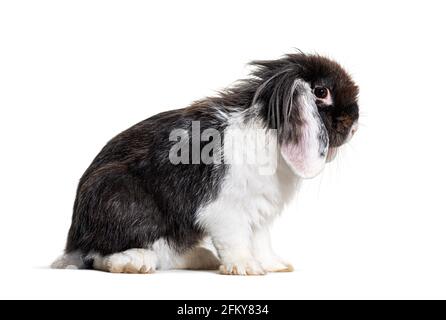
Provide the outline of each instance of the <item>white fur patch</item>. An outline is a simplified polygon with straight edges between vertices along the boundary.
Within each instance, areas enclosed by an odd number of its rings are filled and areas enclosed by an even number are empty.
[[[277,168],[273,174],[263,175],[259,173],[258,165],[246,163],[232,163],[229,167],[217,199],[199,210],[197,217],[197,222],[211,237],[222,262],[221,272],[227,274],[265,274],[262,263],[256,259],[256,255],[253,251],[252,237],[253,231],[271,223],[276,216],[282,211],[284,205],[294,194],[299,181],[298,177],[294,174],[279,156],[276,160]],[[240,134],[251,132],[252,129],[262,129],[261,124],[254,120],[245,123],[239,114],[233,114],[229,122],[230,124],[226,130],[239,130]],[[244,154],[245,150],[235,150],[236,153]],[[246,145],[238,144],[239,148],[246,148]],[[277,156],[277,152],[270,156]],[[269,134],[266,130],[265,134]]]

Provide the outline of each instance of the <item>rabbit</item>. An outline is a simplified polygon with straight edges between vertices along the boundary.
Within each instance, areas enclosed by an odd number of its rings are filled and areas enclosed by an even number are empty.
[[[180,269],[218,270],[226,275],[261,275],[271,272],[293,272],[292,265],[275,254],[271,248],[270,225],[295,195],[303,179],[315,177],[336,154],[337,149],[348,141],[356,131],[359,114],[358,103],[358,87],[347,72],[336,62],[320,55],[299,53],[287,54],[276,60],[253,61],[250,75],[216,95],[199,100],[184,108],[160,113],[135,125],[113,138],[99,153],[81,178],[78,186],[69,233],[64,254],[52,264],[52,268],[94,269],[115,273],[151,273],[157,270]],[[255,161],[229,161],[230,157],[238,154],[250,156]],[[253,131],[261,138],[248,137]],[[255,163],[256,159],[262,159],[262,164]]]

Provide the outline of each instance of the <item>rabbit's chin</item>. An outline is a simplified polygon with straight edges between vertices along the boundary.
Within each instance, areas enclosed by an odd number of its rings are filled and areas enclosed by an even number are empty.
[[[338,148],[340,147],[329,147],[326,159],[327,164],[328,163],[332,161],[336,158],[338,152]]]

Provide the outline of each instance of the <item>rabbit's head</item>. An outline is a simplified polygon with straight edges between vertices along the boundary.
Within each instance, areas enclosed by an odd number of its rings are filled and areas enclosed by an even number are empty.
[[[323,168],[326,161],[330,161],[336,153],[337,148],[349,140],[357,129],[357,122],[359,115],[357,100],[358,88],[349,75],[339,64],[327,58],[316,55],[290,54],[281,59],[251,62],[257,68],[252,72],[259,82],[253,103],[260,106],[260,114],[268,128],[277,130],[278,139],[283,157],[296,174],[304,178],[309,178],[318,174]]]

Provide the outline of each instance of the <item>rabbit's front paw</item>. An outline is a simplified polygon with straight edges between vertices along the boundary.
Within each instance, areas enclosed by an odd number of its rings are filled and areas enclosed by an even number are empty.
[[[262,275],[266,274],[265,270],[262,267],[256,260],[252,259],[247,259],[247,260],[228,263],[225,263],[220,266],[220,273],[226,275]]]

